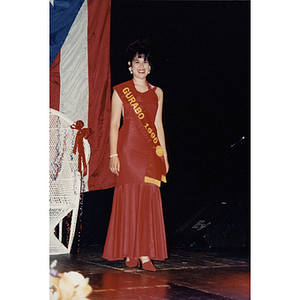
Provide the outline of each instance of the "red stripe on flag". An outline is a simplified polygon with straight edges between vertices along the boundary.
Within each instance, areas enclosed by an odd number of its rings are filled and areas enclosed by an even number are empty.
[[[59,111],[60,103],[60,52],[61,54],[60,50],[57,56],[53,62],[50,68],[50,89],[49,87],[50,93],[50,108],[54,109]]]
[[[111,97],[111,84],[110,61],[110,29],[111,7],[111,1],[98,1],[88,0],[88,58],[89,80],[89,96],[88,127],[90,127],[93,133],[88,140],[91,147],[91,155],[89,163],[89,172],[88,187],[89,191],[109,188],[115,185],[115,175],[110,172],[109,167],[109,129],[110,125]]]

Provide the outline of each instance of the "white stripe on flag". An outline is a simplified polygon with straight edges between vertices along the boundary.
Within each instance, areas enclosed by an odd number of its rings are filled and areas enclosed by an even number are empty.
[[[85,0],[72,26],[61,50],[60,74],[61,82],[60,105],[60,111],[65,114],[74,121],[82,120],[87,127],[88,122],[88,101],[89,97],[88,84],[88,75],[87,30],[87,3]]]
[[[74,121],[81,120],[84,122],[84,127],[88,126],[89,87],[88,74],[88,57],[87,34],[88,18],[87,1],[84,1],[81,8],[72,25],[68,35],[61,49],[60,74],[61,83],[60,98],[60,111],[65,114]],[[88,190],[89,167],[88,169],[88,174],[83,178],[84,184],[84,191]]]

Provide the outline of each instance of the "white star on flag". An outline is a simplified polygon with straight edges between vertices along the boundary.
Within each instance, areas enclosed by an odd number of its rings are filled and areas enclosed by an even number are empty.
[[[49,0],[49,2],[50,2],[53,7],[54,5],[54,0]]]

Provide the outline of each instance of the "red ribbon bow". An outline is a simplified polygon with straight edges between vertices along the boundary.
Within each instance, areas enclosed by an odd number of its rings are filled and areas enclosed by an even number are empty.
[[[87,167],[84,149],[83,142],[83,138],[87,139],[92,133],[90,128],[83,128],[84,124],[83,121],[79,120],[75,122],[70,126],[73,130],[74,129],[78,130],[75,140],[74,148],[73,149],[73,153],[76,154],[78,148],[79,157],[78,158],[78,169],[81,173],[82,172],[81,167],[83,163],[83,165],[84,170],[83,175],[84,177],[87,173]]]

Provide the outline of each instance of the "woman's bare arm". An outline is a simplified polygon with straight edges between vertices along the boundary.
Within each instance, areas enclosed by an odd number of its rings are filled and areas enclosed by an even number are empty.
[[[163,125],[162,119],[163,103],[163,91],[159,88],[157,88],[156,91],[155,91],[158,97],[158,108],[155,119],[155,125],[157,129],[157,133],[159,141],[164,151],[164,156],[166,167],[166,172],[168,172],[169,168],[168,158],[167,153],[166,147],[164,130]]]
[[[120,121],[122,109],[122,102],[119,96],[116,91],[114,91],[112,97],[111,119],[110,126],[110,155],[114,155],[117,154],[117,150],[118,136],[120,125]],[[110,171],[116,174],[119,175],[120,169],[120,162],[118,156],[112,156],[110,159]]]

